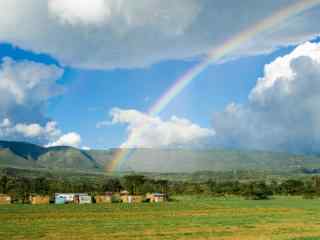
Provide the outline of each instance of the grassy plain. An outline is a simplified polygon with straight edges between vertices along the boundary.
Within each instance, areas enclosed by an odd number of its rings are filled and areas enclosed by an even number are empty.
[[[297,197],[277,197],[271,200],[261,201],[253,201],[232,197],[228,198],[196,197],[187,196],[185,197],[176,197],[176,201],[162,204],[148,204],[150,203],[132,205],[124,204],[86,205],[81,206],[73,205],[46,205],[42,206],[20,205],[0,205],[0,239],[27,240],[44,239],[48,240],[57,239],[100,239],[116,239],[120,240],[139,239],[203,239],[236,240],[263,240],[267,239],[278,240],[320,240],[320,199],[308,200]]]

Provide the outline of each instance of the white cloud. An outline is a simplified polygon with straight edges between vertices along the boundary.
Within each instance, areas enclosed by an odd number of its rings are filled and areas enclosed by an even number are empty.
[[[7,128],[11,126],[11,123],[9,119],[7,118],[5,118],[5,120],[4,118],[0,124],[0,128]]]
[[[10,140],[23,140],[30,141],[41,144],[45,144],[51,142],[63,145],[78,146],[82,140],[77,133],[71,133],[63,135],[56,122],[46,118],[42,112],[46,105],[48,100],[62,92],[62,87],[56,83],[62,75],[64,71],[58,67],[53,65],[47,65],[30,61],[15,61],[8,57],[3,59],[0,69],[0,137]]]
[[[60,146],[64,146],[79,147],[81,143],[81,138],[79,134],[74,132],[72,132],[67,134],[66,134],[62,136],[56,141],[48,144],[47,147]]]
[[[17,62],[7,57],[2,59],[2,63],[0,66],[0,115],[8,112],[13,108],[18,106],[28,108],[30,109],[35,106],[38,106],[45,103],[50,98],[61,93],[62,89],[56,82],[63,74],[63,70],[53,65],[49,65],[28,61],[21,61]]]
[[[103,22],[108,18],[110,14],[110,10],[104,0],[80,0],[82,1],[76,0],[49,0],[48,3],[49,9],[49,13],[50,13],[59,18],[62,22],[66,22],[72,24],[97,24]]]
[[[265,66],[264,76],[258,80],[257,84],[250,94],[248,104],[240,105],[234,103],[229,105],[224,112],[215,114],[213,125],[216,131],[216,142],[220,144],[230,146],[252,148],[274,150],[287,150],[295,152],[314,152],[320,150],[320,111],[319,107],[320,97],[320,44],[308,42],[299,46],[289,54],[278,58],[271,63]]]
[[[48,54],[56,58],[63,64],[77,67],[102,69],[144,67],[164,60],[193,58],[206,53],[214,47],[219,45],[265,18],[285,7],[295,4],[299,0],[270,0],[262,4],[258,1],[252,0],[235,1],[231,0],[222,1],[202,0],[141,0],[137,1],[127,0],[33,0],[24,1],[18,0],[0,0],[0,8],[3,12],[0,16],[0,41],[7,42],[25,49]],[[272,50],[278,47],[300,43],[319,35],[320,29],[318,22],[320,15],[319,9],[314,9],[298,15],[279,24],[269,31],[264,32],[245,44],[230,57],[261,53]],[[12,31],[16,28],[20,31]]]
[[[39,125],[41,124],[35,123],[29,123],[31,124],[23,123],[18,123],[14,125],[11,123],[10,119],[6,118],[7,119],[4,119],[0,125],[0,137],[10,137],[15,136],[19,138],[23,138],[32,139],[34,138],[41,139],[48,141],[55,139],[61,135],[61,131],[58,127],[56,122],[52,121],[47,122],[44,126]]]
[[[51,139],[56,137],[60,135],[61,131],[57,128],[57,123],[52,121],[50,122],[49,122],[43,127],[40,125],[36,123],[30,124],[19,123],[15,125],[12,129],[8,129],[10,133],[15,133],[23,135],[23,136],[28,138],[32,138],[39,137],[37,138],[43,137],[47,139]]]
[[[91,150],[91,148],[87,146],[84,146],[80,149],[87,151]]]
[[[123,123],[128,125],[128,139],[120,147],[143,147],[152,148],[187,145],[196,143],[199,141],[214,135],[214,131],[211,129],[202,128],[186,119],[178,118],[174,116],[169,120],[165,121],[159,118],[148,115],[135,110],[124,110],[116,108],[111,111],[112,121],[115,124]]]
[[[15,128],[15,130],[16,132],[21,134],[26,137],[39,137],[43,132],[43,128],[38,124],[32,124],[28,125],[24,124],[17,124]]]
[[[57,82],[62,75],[64,71],[55,65],[47,65],[30,61],[16,61],[7,57],[2,59],[0,66],[0,119],[3,119],[0,125],[0,136],[5,136],[10,140],[28,140],[32,138],[36,139],[38,144],[42,141],[49,140],[53,137],[60,134],[60,130],[57,129],[56,124],[45,116],[42,111],[44,110],[49,99],[62,93],[62,87]]]
[[[18,139],[25,138],[28,140],[40,139],[46,142],[51,142],[46,145],[50,147],[53,146],[68,146],[79,147],[81,143],[81,136],[77,133],[73,132],[69,133],[63,135],[61,130],[58,128],[57,123],[53,121],[47,122],[45,126],[41,126],[40,124],[36,123],[27,124],[25,123],[19,123],[15,125],[12,125],[10,119],[4,119],[0,125],[0,137],[12,137],[14,136]]]

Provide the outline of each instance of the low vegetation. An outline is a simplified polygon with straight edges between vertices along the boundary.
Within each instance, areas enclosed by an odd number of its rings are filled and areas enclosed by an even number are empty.
[[[237,197],[219,197],[191,195],[193,196],[181,196],[173,197],[175,201],[157,204],[146,203],[138,204],[65,205],[44,205],[40,206],[15,204],[0,206],[0,239],[27,240],[44,239],[48,240],[65,239],[93,239],[97,240],[112,239],[126,240],[133,239],[203,239],[226,240],[251,240],[262,239],[285,240],[311,240],[320,239],[320,205],[318,199],[309,200],[299,197],[274,197],[270,200],[253,201]]]
[[[248,171],[212,172],[198,172],[190,174],[158,174],[154,173],[142,174],[124,174],[118,175],[60,172],[32,171],[8,168],[0,170],[0,193],[10,195],[14,204],[6,205],[0,205],[0,239],[26,240],[43,239],[49,240],[64,239],[117,239],[121,240],[138,239],[187,239],[250,240],[262,239],[283,240],[311,240],[320,239],[320,177],[316,174],[304,174],[296,173],[288,174]],[[160,203],[141,203],[137,204],[115,203],[80,205],[71,204],[65,205],[29,205],[29,194],[46,195],[51,196],[52,201],[55,192],[86,192],[93,196],[108,192],[118,192],[125,189],[132,194],[144,194],[148,192],[159,192],[168,193],[171,201]]]
[[[238,196],[248,199],[259,200],[269,199],[272,195],[293,196],[302,196],[306,198],[314,198],[320,196],[320,176],[314,176],[303,179],[287,179],[277,180],[273,179],[265,180],[252,180],[242,181],[236,180],[222,181],[218,181],[211,179],[202,182],[188,181],[173,181],[162,179],[155,179],[146,177],[142,175],[131,174],[120,177],[112,177],[84,179],[44,178],[46,177],[27,177],[3,175],[0,179],[0,193],[10,195],[14,203],[28,203],[29,196],[33,194],[42,195],[48,195],[53,199],[55,193],[80,192],[88,193],[92,196],[98,195],[107,192],[119,192],[122,190],[126,190],[133,195],[150,193],[151,192],[158,192],[170,195],[183,195]]]

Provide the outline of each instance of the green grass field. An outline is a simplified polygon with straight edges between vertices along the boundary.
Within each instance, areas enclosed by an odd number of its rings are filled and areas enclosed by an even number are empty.
[[[288,198],[280,197],[265,201],[251,201],[238,198],[183,197],[176,197],[177,201],[160,204],[138,204],[134,205],[120,204],[92,205],[81,206],[73,205],[64,205],[60,206],[52,205],[37,206],[25,205],[0,205],[0,239],[19,239],[23,240],[46,239],[117,239],[121,240],[126,239],[241,239],[246,240],[255,239],[271,239],[316,240],[320,239],[320,200],[307,200],[292,197]]]

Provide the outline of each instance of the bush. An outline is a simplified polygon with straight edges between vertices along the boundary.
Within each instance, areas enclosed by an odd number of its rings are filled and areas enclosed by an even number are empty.
[[[270,198],[273,194],[273,193],[269,186],[264,183],[265,182],[262,182],[258,183],[251,183],[247,185],[242,193],[242,194],[246,199],[257,200],[265,200]]]

